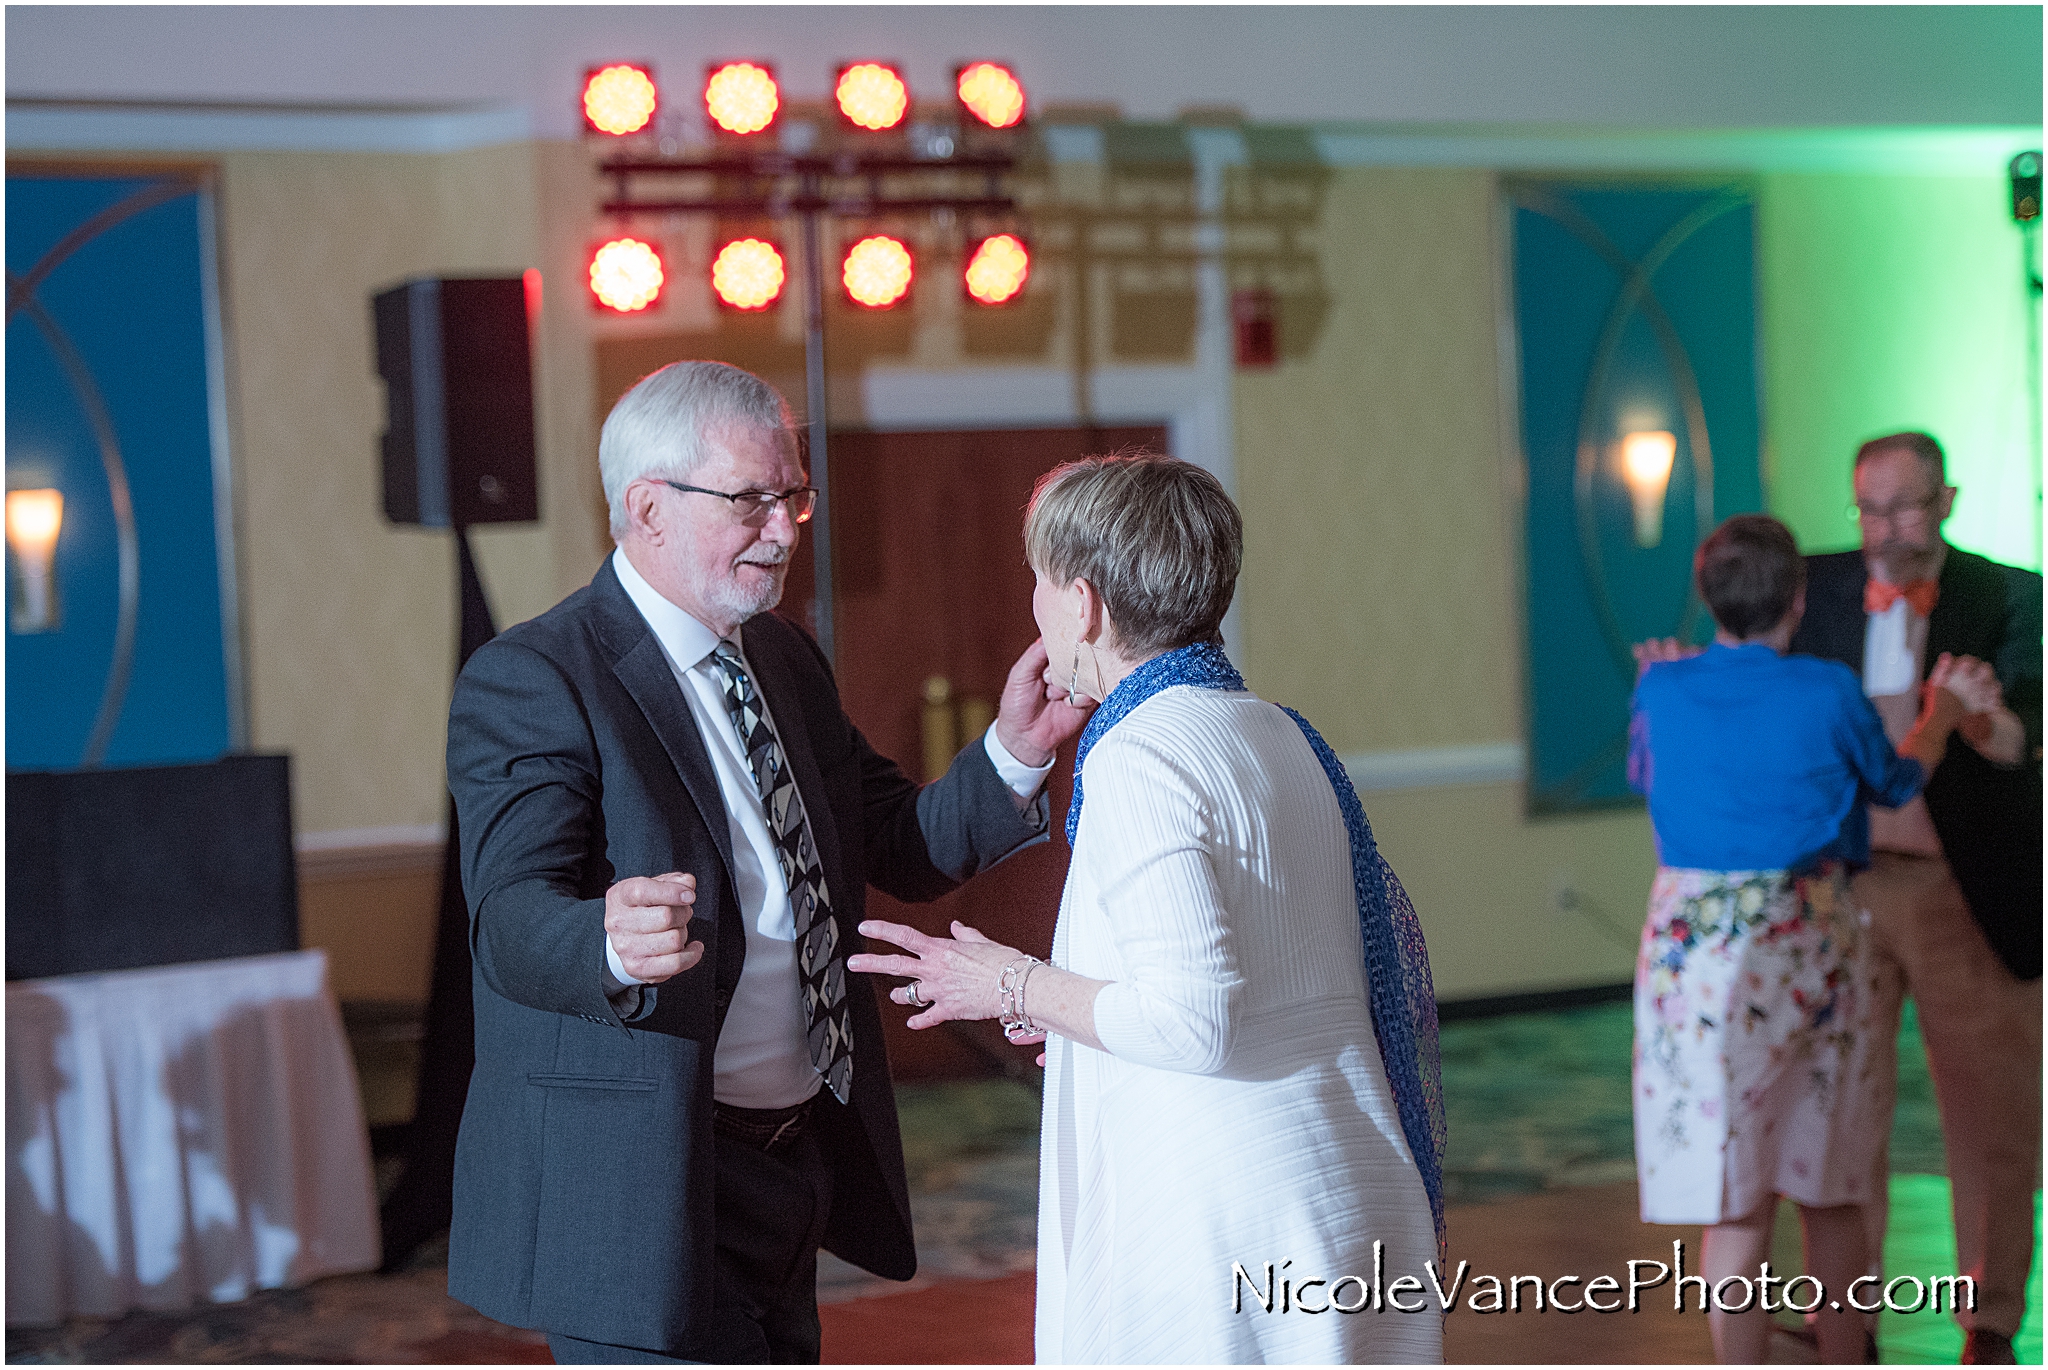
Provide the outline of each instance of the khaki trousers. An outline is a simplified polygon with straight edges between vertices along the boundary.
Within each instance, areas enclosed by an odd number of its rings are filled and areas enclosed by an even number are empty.
[[[1977,1311],[1958,1313],[1959,1323],[2013,1336],[2023,1318],[2025,1285],[2034,1251],[2034,1205],[2041,1151],[2042,981],[2020,981],[1996,958],[1974,920],[1944,860],[1876,852],[1871,867],[1854,879],[1853,894],[1870,916],[1868,973],[1871,977],[1872,1082],[1888,1125],[1893,1116],[1897,1083],[1897,1037],[1904,995],[1914,997],[1935,1088],[1951,1185],[1959,1271],[1977,1281]],[[1873,1203],[1865,1207],[1875,1265],[1887,1219],[1888,1143],[1878,1154]],[[1927,1278],[1936,1271],[1895,1271]]]

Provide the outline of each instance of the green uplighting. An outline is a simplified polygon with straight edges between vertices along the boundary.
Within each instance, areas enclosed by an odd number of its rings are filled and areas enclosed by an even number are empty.
[[[2041,463],[2034,430],[2035,387],[2027,332],[2039,319],[2024,285],[2022,229],[2011,219],[2004,160],[1991,158],[1968,175],[1774,174],[1759,178],[1759,258],[1769,502],[1811,552],[1857,546],[1857,526],[1844,515],[1850,501],[1850,462],[1860,441],[1892,430],[1925,429],[1940,439],[1950,458],[1950,481],[1962,489],[1946,532],[1952,544],[2013,564],[2039,570]]]
[[[1890,1203],[1883,1267],[1888,1274],[1944,1275],[1956,1272],[1957,1262],[1948,1178],[1940,1175],[1894,1174],[1891,1178]],[[1883,1363],[1953,1364],[1962,1350],[1963,1333],[1952,1317],[1927,1313],[1905,1315],[1880,1313],[1879,1344]],[[2041,1193],[2034,1196],[2037,1249],[2027,1286],[2025,1315],[2013,1345],[2020,1364],[2040,1364],[2042,1359],[2042,1273],[2038,1242],[2041,1218]]]

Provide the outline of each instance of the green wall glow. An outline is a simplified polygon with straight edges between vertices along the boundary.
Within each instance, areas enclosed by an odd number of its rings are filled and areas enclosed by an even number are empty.
[[[2021,231],[2010,217],[2005,168],[1996,163],[1980,174],[1912,177],[1851,174],[1771,174],[1759,179],[1759,286],[1762,326],[1767,500],[1811,552],[1856,546],[1856,526],[1847,516],[1850,462],[1860,441],[1887,432],[1918,427],[1936,435],[1948,453],[1950,481],[1962,490],[1945,532],[1953,544],[2009,563],[2040,569],[2041,462],[2034,438]]]

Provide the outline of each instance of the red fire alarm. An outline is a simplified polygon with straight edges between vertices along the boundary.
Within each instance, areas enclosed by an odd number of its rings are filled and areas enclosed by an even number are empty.
[[[1235,341],[1235,361],[1239,368],[1270,368],[1276,365],[1277,304],[1273,291],[1265,287],[1235,290],[1230,297]]]

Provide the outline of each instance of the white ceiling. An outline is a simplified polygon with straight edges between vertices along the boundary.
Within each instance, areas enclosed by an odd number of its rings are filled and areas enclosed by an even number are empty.
[[[1256,121],[1406,125],[1543,125],[1608,130],[1854,126],[2040,126],[2042,105],[2042,13],[2039,7],[1888,7],[788,6],[153,6],[8,6],[5,21],[9,99],[491,107],[544,137],[575,136],[575,97],[585,64],[606,59],[651,59],[671,101],[692,98],[707,60],[746,56],[774,60],[790,98],[822,99],[836,61],[873,56],[901,61],[918,96],[941,100],[956,62],[986,55],[1013,63],[1037,104],[1114,104],[1129,118],[1168,118],[1191,106],[1236,106]]]

